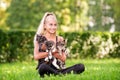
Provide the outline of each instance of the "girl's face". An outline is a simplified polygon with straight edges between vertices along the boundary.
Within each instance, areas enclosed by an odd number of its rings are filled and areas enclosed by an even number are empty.
[[[50,33],[51,34],[55,34],[57,29],[57,23],[56,18],[52,15],[50,15],[46,17],[45,24],[45,28],[46,32]]]

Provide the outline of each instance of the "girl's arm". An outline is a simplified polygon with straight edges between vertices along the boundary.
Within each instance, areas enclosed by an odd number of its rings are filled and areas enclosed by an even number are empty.
[[[39,52],[39,45],[37,41],[34,43],[34,59],[37,60],[44,58],[48,56],[48,53],[46,52]]]

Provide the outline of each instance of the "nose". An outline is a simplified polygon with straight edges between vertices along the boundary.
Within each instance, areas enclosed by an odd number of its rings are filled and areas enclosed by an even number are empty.
[[[54,25],[53,24],[52,29],[56,29],[57,27],[58,26]]]

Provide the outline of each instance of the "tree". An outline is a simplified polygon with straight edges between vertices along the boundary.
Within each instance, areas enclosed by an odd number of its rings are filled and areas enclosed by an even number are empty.
[[[95,30],[100,31],[108,31],[112,32],[116,31],[120,31],[120,26],[119,28],[120,22],[120,18],[119,13],[120,15],[120,8],[119,10],[120,5],[118,4],[120,4],[119,0],[98,0],[100,1],[94,0],[90,0],[88,1],[89,5],[89,8],[88,15],[90,18],[89,24],[88,26],[89,30],[91,30],[95,31],[93,30],[97,31]]]
[[[10,2],[10,0],[0,0],[0,29],[5,30],[9,30],[9,28],[6,24],[5,22],[7,18],[8,14],[7,12],[6,14],[6,10],[9,6]]]
[[[86,25],[85,19],[86,20],[87,20],[86,15],[88,14],[86,14],[88,7],[87,9],[87,4],[86,0],[52,0],[54,1],[48,0],[12,0],[11,3],[10,7],[7,10],[7,11],[9,14],[9,15],[6,21],[8,26],[11,28],[9,29],[25,29],[29,30],[27,29],[35,30],[38,26],[42,17],[46,11],[54,12],[57,16],[59,24],[60,24],[62,30],[62,26],[66,26],[70,31],[72,27],[74,29],[77,25],[79,28],[77,29],[81,30],[79,29],[83,30]]]

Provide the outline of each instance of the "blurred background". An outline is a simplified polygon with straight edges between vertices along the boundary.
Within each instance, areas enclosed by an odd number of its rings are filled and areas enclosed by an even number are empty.
[[[54,12],[56,15],[58,19],[59,25],[59,30],[67,32],[82,31],[88,31],[86,30],[93,31],[110,31],[108,32],[120,31],[120,8],[120,1],[118,0],[51,0],[53,1],[49,0],[0,0],[0,29],[5,30],[15,30],[19,29],[29,30],[36,30],[39,24],[41,19],[45,12],[49,11],[50,12]]]
[[[58,21],[58,34],[63,36],[64,38],[68,40],[67,45],[68,51],[70,54],[69,58],[119,58],[120,56],[120,1],[118,0],[0,0],[0,52],[0,62],[9,62],[16,61],[33,60],[33,48],[34,50],[33,42],[34,36],[40,22],[45,12],[53,12],[56,14]]]

